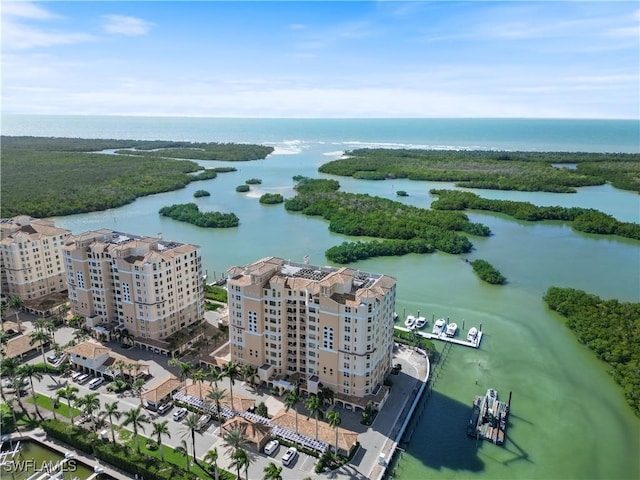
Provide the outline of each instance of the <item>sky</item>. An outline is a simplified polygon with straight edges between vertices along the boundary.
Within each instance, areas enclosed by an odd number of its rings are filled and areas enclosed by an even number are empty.
[[[636,2],[561,1],[435,2],[362,1],[250,2],[55,1],[35,2],[3,0],[1,4],[2,32],[2,113],[22,114],[142,115],[156,116],[351,118],[478,117],[640,119],[640,4]]]

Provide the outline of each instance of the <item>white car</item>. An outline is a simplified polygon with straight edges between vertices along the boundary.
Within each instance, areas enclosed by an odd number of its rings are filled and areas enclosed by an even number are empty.
[[[169,411],[173,406],[174,405],[170,402],[166,403],[165,403],[159,406],[157,410],[158,412],[158,414],[162,415]]]
[[[199,418],[196,428],[197,431],[204,429],[206,426],[211,420],[211,415],[207,414],[206,414]]]
[[[186,415],[187,413],[187,409],[183,407],[181,407],[174,411],[173,416],[173,420],[175,421],[179,421],[183,419]]]
[[[270,456],[271,456],[277,452],[280,446],[279,442],[276,440],[271,440],[265,445],[264,449],[264,453]]]
[[[90,381],[88,385],[89,389],[94,390],[98,389],[105,381],[106,380],[102,377],[97,377]]]
[[[289,447],[283,456],[282,461],[283,465],[287,466],[291,464],[295,459],[297,457],[298,453],[297,449],[293,447]]]

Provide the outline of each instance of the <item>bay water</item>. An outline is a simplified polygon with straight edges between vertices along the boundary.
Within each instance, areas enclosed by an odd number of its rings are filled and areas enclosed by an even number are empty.
[[[371,259],[352,265],[361,270],[388,274],[398,278],[397,311],[400,316],[419,313],[429,319],[449,316],[465,329],[482,326],[484,334],[480,350],[452,347],[397,470],[394,478],[640,479],[640,422],[625,402],[622,390],[607,373],[607,367],[577,342],[560,317],[546,309],[542,297],[549,286],[574,287],[603,297],[640,302],[640,242],[576,232],[563,222],[525,222],[486,212],[468,212],[470,219],[488,225],[494,234],[486,238],[471,238],[475,248],[469,255],[457,256],[440,253]],[[276,152],[265,160],[232,164],[239,171],[219,175],[216,179],[194,183],[181,190],[143,197],[123,207],[106,211],[55,218],[56,224],[77,233],[104,227],[200,245],[208,278],[219,278],[229,266],[245,264],[270,255],[301,261],[308,254],[312,263],[325,265],[324,250],[351,238],[329,232],[325,220],[285,212],[283,205],[261,206],[257,198],[267,192],[295,196],[293,176],[330,177],[317,172],[317,167],[350,149],[371,146],[552,151],[639,152],[638,121],[428,119],[397,120],[227,119],[119,117],[3,116],[2,134],[15,135],[150,139],[261,143],[274,146]],[[640,196],[607,185],[581,188],[576,194],[474,190],[479,196],[531,202],[538,205],[582,206],[599,209],[624,221],[640,221]],[[504,448],[467,438],[465,428],[474,395],[481,394],[494,387],[504,399],[512,392],[512,416]],[[435,199],[428,193],[430,188],[455,188],[452,183],[399,180],[376,182],[337,177],[343,191],[370,194],[425,208]],[[237,213],[241,225],[232,229],[202,229],[157,215],[162,206],[195,201],[201,209]],[[480,282],[464,259],[485,258],[509,279],[505,286],[493,286]],[[235,187],[254,177],[262,179],[248,194],[235,193]],[[193,193],[200,188],[212,192],[210,197],[193,198]],[[204,161],[203,166],[228,166],[225,162]],[[396,197],[396,190],[407,190],[409,197]]]

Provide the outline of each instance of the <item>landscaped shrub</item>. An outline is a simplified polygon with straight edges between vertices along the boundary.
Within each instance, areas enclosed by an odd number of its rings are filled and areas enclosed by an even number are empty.
[[[40,424],[47,434],[68,444],[73,447],[90,454],[94,452],[94,448],[103,443],[95,434],[81,427],[57,420],[53,419],[47,419]]]

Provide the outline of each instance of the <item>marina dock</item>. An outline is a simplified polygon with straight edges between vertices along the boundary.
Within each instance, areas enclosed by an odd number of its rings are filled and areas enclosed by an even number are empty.
[[[425,332],[414,330],[416,334],[424,338],[443,341],[458,345],[474,348],[479,348],[481,341],[483,333],[482,331],[478,331],[478,333],[474,341],[470,341],[458,339],[452,337],[448,337],[444,332],[436,333]],[[402,331],[409,332],[413,331],[410,329],[405,327],[395,326],[394,328]]]

